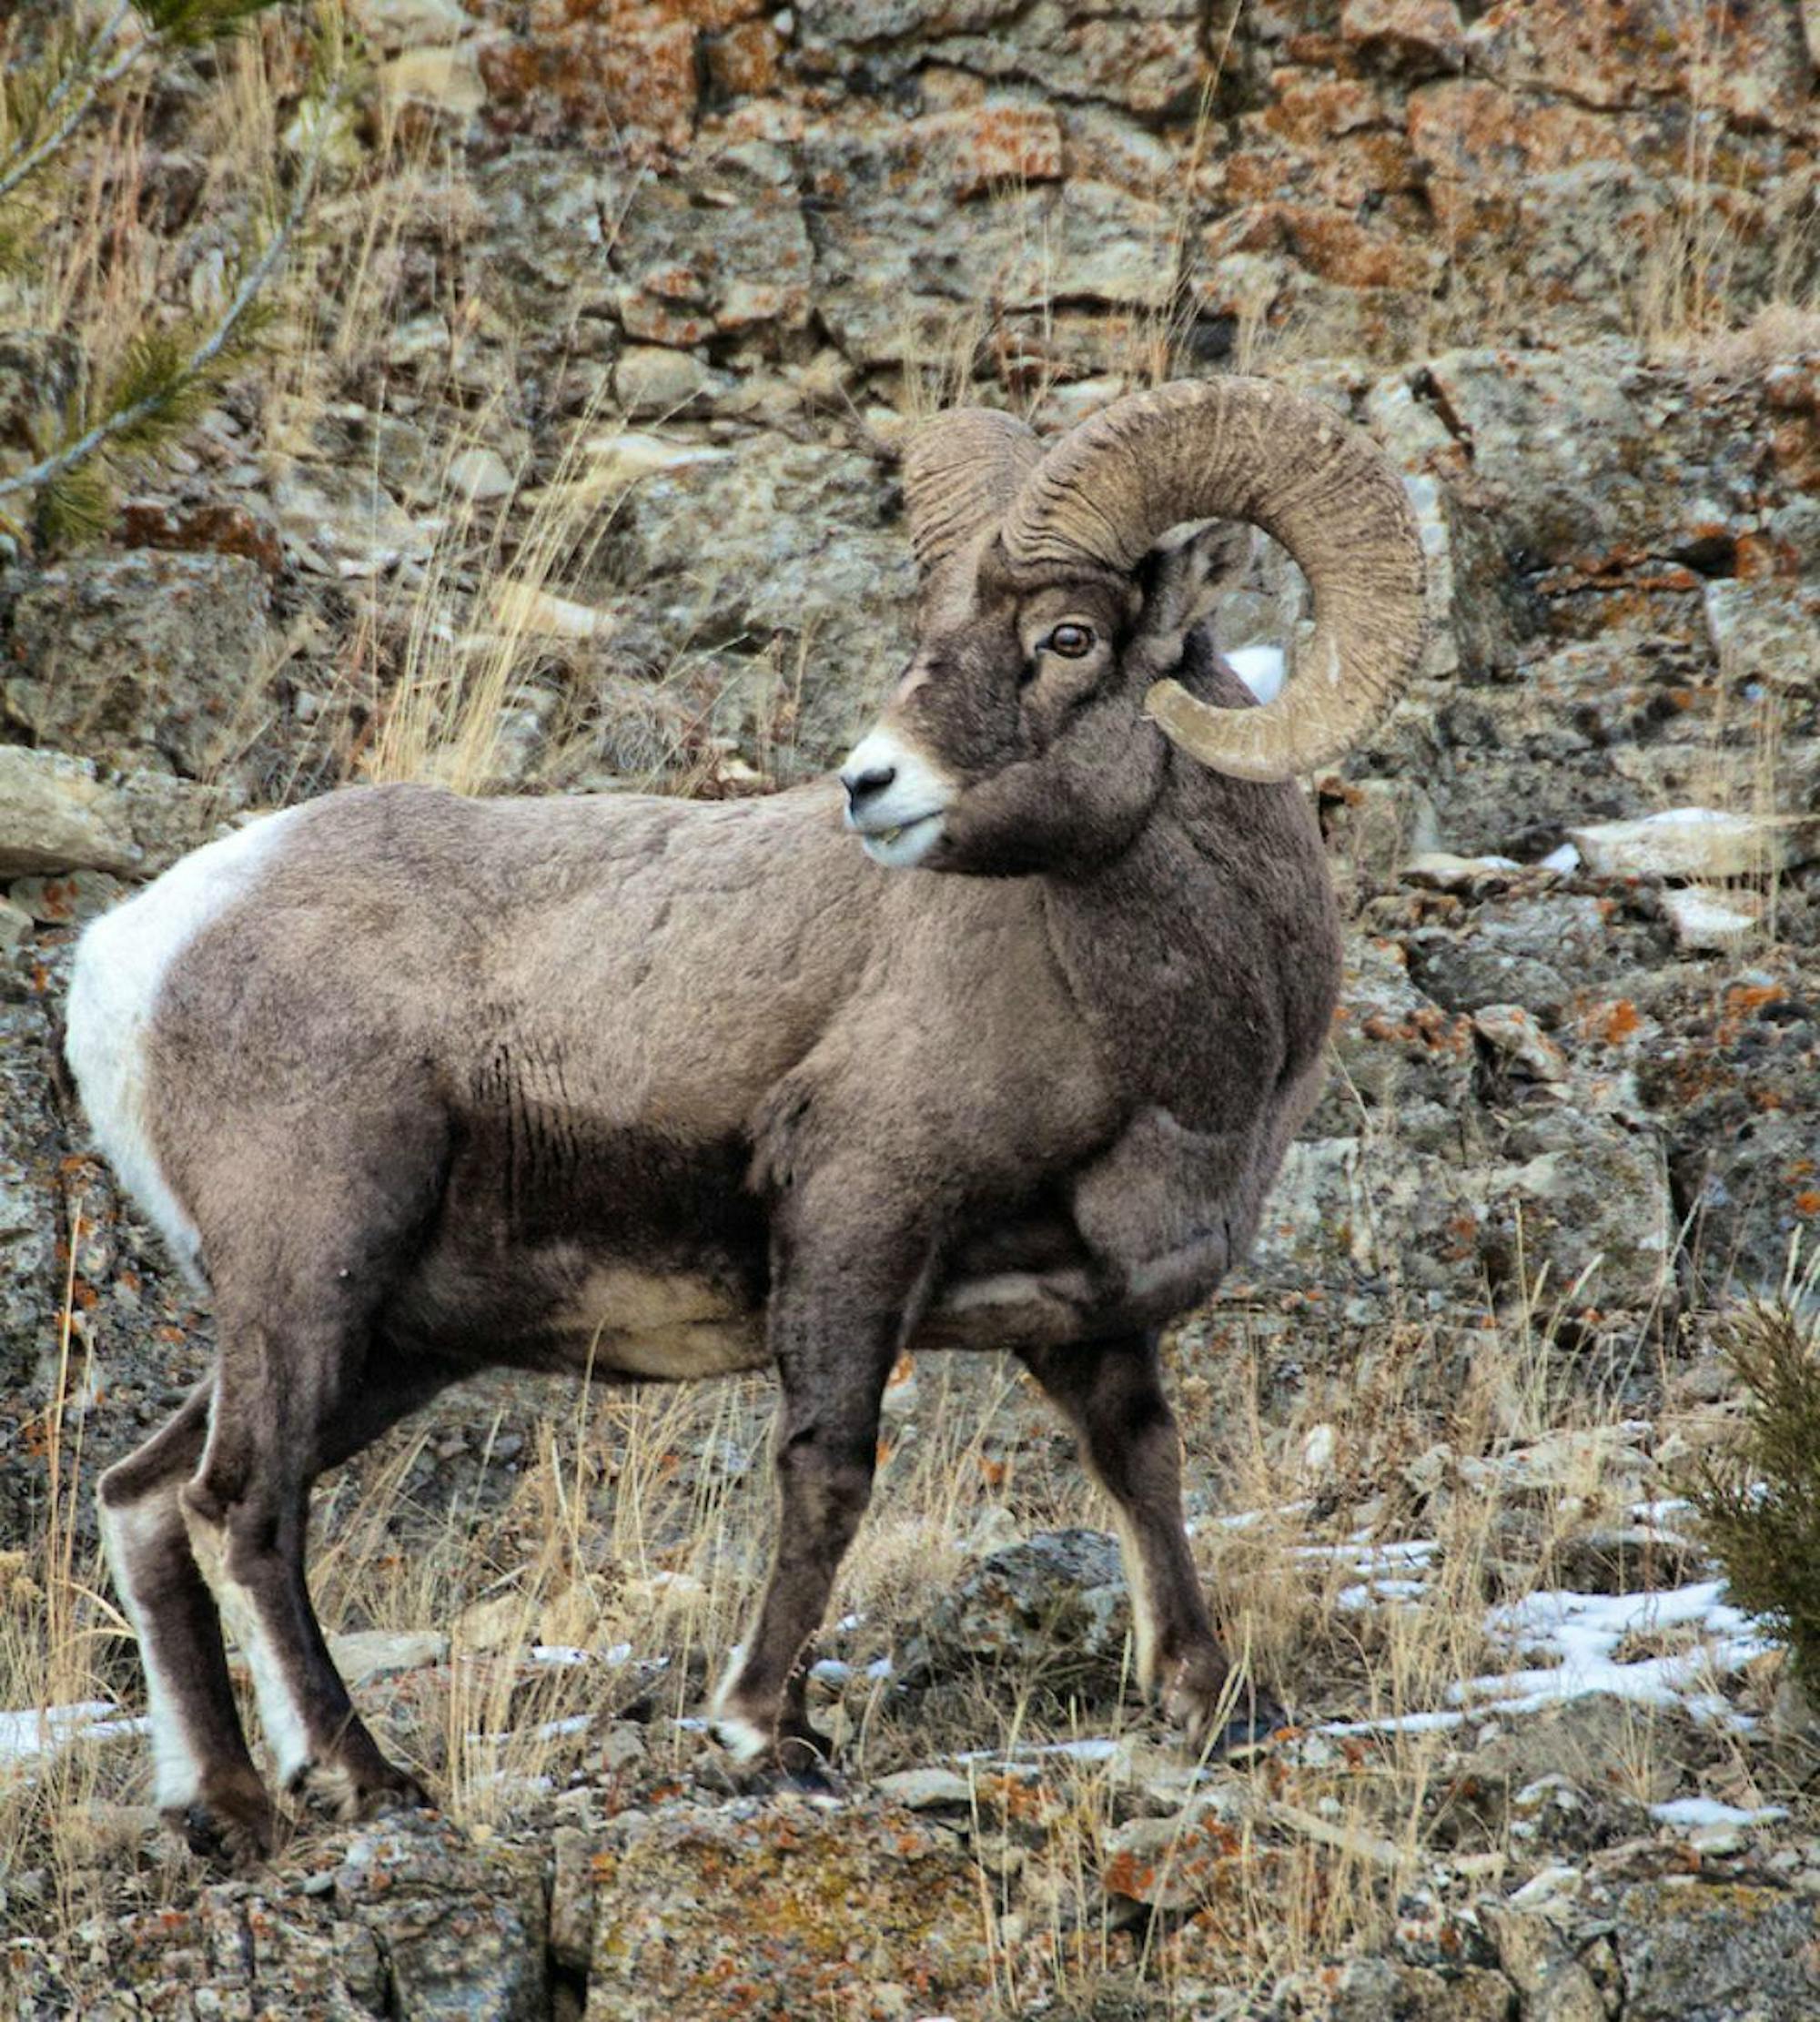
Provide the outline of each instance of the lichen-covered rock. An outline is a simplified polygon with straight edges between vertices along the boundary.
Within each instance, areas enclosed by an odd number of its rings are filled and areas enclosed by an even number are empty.
[[[1102,1532],[1076,1528],[1043,1533],[992,1552],[965,1572],[941,1594],[922,1622],[905,1663],[909,1674],[945,1674],[967,1664],[1007,1668],[1056,1692],[1116,1686],[1130,1627],[1130,1604],[1116,1542]]]
[[[38,330],[9,329],[0,335],[0,471],[10,472],[32,464],[54,448],[76,404],[85,379],[86,363],[79,345],[66,334]]]
[[[1722,669],[1732,681],[1762,682],[1785,696],[1812,696],[1820,693],[1820,596],[1810,581],[1744,581],[1723,578],[1707,582],[1704,591],[1709,635]]]
[[[1623,1981],[1609,1939],[1582,1946],[1543,1915],[1489,1903],[1481,1905],[1481,1917],[1496,1947],[1500,1966],[1522,1997],[1522,2013],[1552,2022],[1607,2022],[1623,1996]]]
[[[808,322],[813,297],[811,248],[789,160],[781,151],[755,141],[706,157],[682,173],[640,185],[619,217],[608,258],[622,281],[615,307],[626,337],[640,343],[686,346],[770,327],[796,330]]]
[[[798,1802],[747,1800],[717,1808],[681,1805],[624,1818],[608,1828],[592,1860],[595,1888],[588,2010],[622,2022],[672,2022],[672,2017],[733,2014],[785,2022],[828,2011],[875,2022],[901,2017],[945,2014],[961,2022],[982,2022],[996,2007],[976,1872],[953,1839],[899,1807],[873,1801],[830,1809]]]
[[[1715,65],[1706,26],[1668,0],[1622,0],[1592,11],[1562,0],[1501,0],[1475,21],[1470,37],[1473,66],[1510,89],[1544,88],[1582,106],[1610,109],[1667,95],[1702,97],[1744,123],[1788,123],[1801,117],[1812,76],[1795,10],[1772,0],[1740,0],[1726,15],[1724,60]]]
[[[134,836],[130,812],[118,791],[99,782],[93,761],[52,751],[0,743],[0,878],[86,869],[122,874],[138,867],[141,853]]]
[[[1620,1044],[1636,1052],[1638,1092],[1661,1118],[1676,1194],[1690,1222],[1685,1248],[1694,1279],[1707,1292],[1771,1290],[1782,1282],[1794,1244],[1810,1242],[1820,1221],[1820,1157],[1816,1157],[1812,1102],[1820,1066],[1820,976],[1786,962],[1737,973],[1716,994],[1695,980],[1702,972],[1667,977],[1618,1022],[1636,1027]]]
[[[1502,1975],[1470,1965],[1450,1974],[1387,1958],[1362,1958],[1350,1961],[1339,1972],[1327,2007],[1312,2010],[1324,2022],[1510,2022],[1515,2002],[1514,1988]]]
[[[155,764],[194,777],[230,753],[240,714],[268,673],[268,591],[258,565],[240,556],[147,551],[81,557],[44,571],[22,590],[13,607],[0,704],[6,720],[44,743],[122,766]]]
[[[1345,0],[1340,15],[1340,34],[1346,40],[1394,63],[1411,77],[1437,72],[1457,72],[1464,66],[1466,52],[1464,27],[1457,0]]]
[[[847,356],[863,364],[921,364],[945,357],[969,318],[976,324],[986,306],[1001,316],[1039,318],[1052,302],[1100,306],[1114,315],[1166,311],[1177,290],[1178,235],[1168,207],[1117,186],[1078,177],[1055,184],[1060,155],[1046,128],[1025,106],[986,105],[884,126],[847,111],[810,129],[804,139],[819,310]],[[1132,347],[1129,327],[1116,322],[1092,333],[1077,323],[1071,373],[1104,368]],[[965,190],[968,206],[964,228],[947,228],[943,220]]]
[[[476,172],[476,185],[484,223],[486,246],[495,270],[520,310],[528,317],[554,313],[559,304],[582,328],[615,313],[622,284],[609,258],[620,219],[635,190],[635,179],[612,159],[526,147],[518,148]]]
[[[667,670],[683,649],[715,700],[716,724],[749,748],[776,730],[768,718],[787,693],[800,763],[812,767],[833,760],[897,672],[908,637],[914,570],[901,534],[882,525],[890,487],[876,463],[863,455],[764,435],[748,439],[736,458],[654,473],[626,495],[602,551],[622,622],[613,646],[626,662]]]
[[[1705,1884],[1691,1879],[1642,1884],[1623,1892],[1615,1907],[1613,1942],[1623,1965],[1625,2022],[1776,2022],[1820,2011],[1820,1908],[1813,1897],[1744,1883]]]
[[[51,1103],[47,1069],[50,1036],[43,1002],[0,1002],[0,1390],[41,1382],[51,1368],[59,1289],[56,1266],[66,1204],[58,1170],[64,1147],[59,1119]]]
[[[170,2022],[217,2022],[223,2017],[266,2017],[270,2022],[360,2022],[383,2017],[400,2022],[543,2022],[549,2012],[541,1855],[535,1847],[478,1846],[452,1825],[417,1817],[337,1835],[311,1848],[304,1864],[204,1888],[184,1906],[90,1921],[56,1959],[39,1953],[16,1958],[20,2022],[44,2022],[74,2013]]]
[[[1102,102],[1152,118],[1193,114],[1198,94],[1212,73],[1211,52],[1203,41],[1201,16],[1188,0],[1141,0],[1115,9],[1099,0],[1086,7],[1048,0],[1020,7],[1011,0],[871,0],[854,7],[831,0],[812,0],[803,8],[798,58],[809,72],[895,83],[928,59],[995,82],[1035,86],[1053,100]]]
[[[484,37],[478,51],[490,124],[497,132],[546,140],[561,136],[594,149],[681,150],[689,140],[699,96],[703,35],[762,13],[750,0],[715,0],[682,5],[673,0],[537,0],[509,16],[511,32]]]

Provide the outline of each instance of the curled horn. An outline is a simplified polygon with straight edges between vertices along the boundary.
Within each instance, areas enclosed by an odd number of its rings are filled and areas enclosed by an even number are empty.
[[[1026,425],[1002,411],[962,407],[941,414],[918,430],[905,456],[903,480],[909,531],[919,567],[924,572],[997,521],[1042,458],[1042,444]]]
[[[1211,517],[1245,519],[1278,539],[1305,572],[1312,591],[1316,628],[1282,693],[1263,707],[1226,709],[1198,701],[1172,679],[1154,683],[1146,708],[1171,740],[1203,764],[1239,778],[1279,781],[1330,763],[1384,717],[1418,663],[1423,638],[1424,559],[1413,515],[1400,477],[1370,438],[1323,406],[1258,379],[1233,377],[1176,383],[1124,398],[1059,440],[1026,480],[1002,521],[1002,544],[1014,569],[1089,563],[1128,573],[1170,525]]]

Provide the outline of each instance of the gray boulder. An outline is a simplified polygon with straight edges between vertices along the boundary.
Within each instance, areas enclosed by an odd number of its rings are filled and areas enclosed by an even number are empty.
[[[143,550],[82,556],[40,572],[23,588],[13,607],[9,656],[13,668],[0,691],[0,719],[49,746],[80,751],[104,763],[127,768],[150,764],[195,778],[232,754],[236,734],[248,727],[243,713],[268,671],[268,584],[257,563],[241,556]]]
[[[140,854],[133,835],[130,811],[117,791],[99,782],[92,762],[14,744],[0,744],[0,878],[80,870],[122,873],[136,867]]]
[[[1116,1541],[1104,1533],[1078,1527],[1039,1534],[990,1553],[963,1572],[952,1587],[938,1596],[905,1660],[909,1675],[944,1675],[969,1666],[1002,1667],[1034,1675],[1052,1690],[1106,1689],[1117,1683],[1130,1628],[1130,1604]]]

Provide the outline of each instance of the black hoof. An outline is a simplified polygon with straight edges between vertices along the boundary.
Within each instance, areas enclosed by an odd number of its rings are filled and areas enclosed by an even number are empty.
[[[217,1869],[238,1875],[257,1868],[270,1858],[278,1836],[278,1815],[263,1795],[238,1794],[201,1799],[163,1813],[164,1824],[183,1841],[188,1851]]]
[[[1283,1708],[1267,1695],[1254,1694],[1214,1734],[1205,1750],[1208,1759],[1232,1763],[1252,1757],[1265,1751],[1277,1736],[1291,1724]]]
[[[340,1823],[363,1822],[400,1812],[434,1808],[433,1802],[414,1777],[382,1759],[375,1765],[352,1766],[338,1761],[309,1764],[291,1776],[287,1794],[324,1818]]]
[[[774,1773],[774,1787],[776,1791],[808,1796],[837,1798],[845,1795],[847,1787],[844,1778],[827,1762],[805,1763],[794,1765],[781,1762]]]

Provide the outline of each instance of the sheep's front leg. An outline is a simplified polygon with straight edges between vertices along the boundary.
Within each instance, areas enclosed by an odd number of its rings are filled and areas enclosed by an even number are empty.
[[[1167,1717],[1183,1729],[1196,1752],[1229,1749],[1282,1724],[1281,1709],[1254,1688],[1236,1696],[1228,1691],[1229,1663],[1213,1631],[1184,1526],[1181,1498],[1179,1433],[1161,1384],[1158,1341],[1152,1334],[1021,1352],[1021,1358],[1077,1431],[1085,1462],[1112,1504],[1132,1600],[1137,1666],[1140,1685],[1158,1696]]]
[[[876,1231],[842,1230],[838,1224],[775,1239],[768,1333],[782,1390],[774,1430],[774,1457],[779,1492],[779,1533],[770,1578],[758,1616],[713,1701],[713,1724],[717,1736],[742,1764],[771,1756],[788,1772],[812,1771],[827,1756],[827,1743],[808,1724],[805,1698],[806,1647],[824,1615],[842,1559],[867,1507],[875,1464],[881,1399],[905,1324],[905,1308],[919,1275],[908,1242],[880,1247]],[[800,1231],[814,1219],[806,1209],[794,1218]]]

